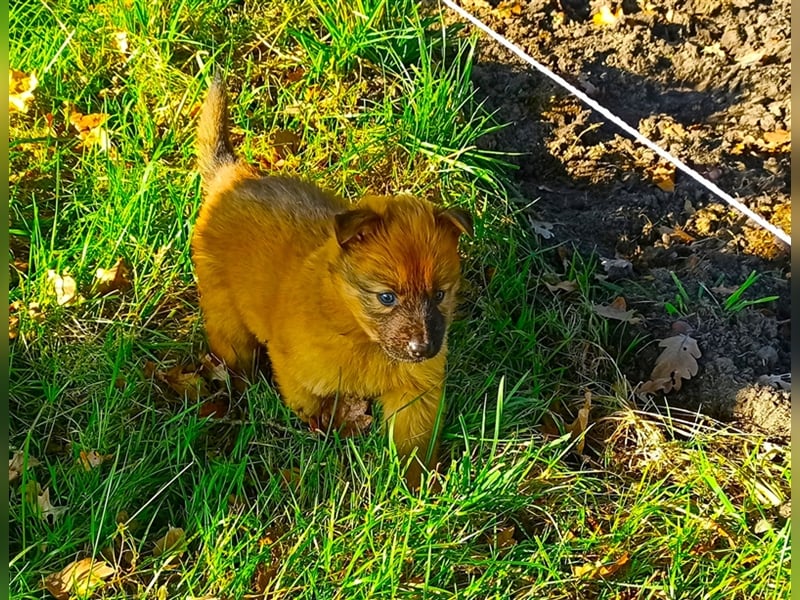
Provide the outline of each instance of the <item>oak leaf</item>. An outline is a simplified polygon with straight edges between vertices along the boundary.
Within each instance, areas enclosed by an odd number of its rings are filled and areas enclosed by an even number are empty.
[[[9,458],[9,483],[17,479],[22,473],[25,468],[32,468],[41,464],[35,457],[29,456],[25,456],[24,452],[17,450],[14,454],[10,460]]]
[[[635,316],[635,310],[626,310],[627,306],[624,298],[620,296],[614,299],[610,305],[599,305],[593,304],[592,308],[595,313],[605,318],[627,322],[634,324],[640,322],[640,318]]]
[[[69,565],[60,571],[47,576],[44,581],[45,588],[58,600],[69,600],[75,597],[87,597],[106,580],[115,574],[115,569],[102,560],[90,558],[84,558]]]
[[[688,379],[697,374],[698,370],[697,358],[703,356],[696,341],[687,334],[679,334],[660,341],[658,346],[664,349],[655,361],[655,366],[650,376],[650,380],[641,385],[638,392],[645,393],[652,393],[663,390],[666,394],[672,390],[680,390],[683,379]]]

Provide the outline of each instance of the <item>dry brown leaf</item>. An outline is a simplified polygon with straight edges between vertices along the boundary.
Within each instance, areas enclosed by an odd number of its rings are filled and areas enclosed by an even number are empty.
[[[13,314],[9,314],[9,341],[13,340],[17,338],[19,334],[19,317]]]
[[[29,456],[26,458],[24,452],[17,450],[14,454],[10,460],[9,458],[9,483],[17,479],[22,473],[25,468],[32,468],[41,464],[35,457]]]
[[[302,475],[299,468],[293,468],[289,469],[281,469],[279,473],[281,477],[281,484],[288,490],[292,490],[296,492],[300,490],[302,481]]]
[[[28,306],[28,317],[32,320],[37,323],[43,323],[45,319],[45,315],[40,306],[38,302],[30,302]]]
[[[618,559],[611,563],[601,563],[603,562],[587,563],[573,568],[573,576],[583,578],[608,578],[620,570],[630,562],[630,555],[625,551]]]
[[[94,450],[88,451],[89,452],[81,450],[79,456],[79,462],[87,472],[99,466],[104,462],[113,458],[112,454],[105,455],[101,454]]]
[[[624,16],[623,10],[620,6],[614,13],[607,5],[601,5],[599,11],[599,12],[593,15],[592,20],[593,24],[597,27],[615,26]]]
[[[647,393],[662,390],[667,393],[673,390],[680,390],[683,379],[688,379],[697,374],[698,368],[697,359],[703,356],[696,341],[687,334],[681,334],[659,341],[659,347],[665,348],[657,358],[649,381],[644,383],[639,389],[640,392]]]
[[[154,373],[155,377],[167,384],[171,389],[181,396],[185,396],[189,399],[196,402],[202,397],[209,394],[205,381],[198,373],[193,370],[185,372],[183,365],[177,365],[165,371],[161,371],[156,369]],[[147,364],[145,368],[147,371]]]
[[[652,171],[651,176],[654,184],[663,191],[668,192],[673,192],[675,188],[675,175],[676,171],[675,167],[671,165],[667,166],[663,165],[658,165]]]
[[[229,378],[229,373],[224,363],[218,358],[212,354],[205,354],[201,359],[202,368],[205,374],[205,378],[210,381],[219,381],[226,382]]]
[[[170,526],[166,534],[154,543],[153,554],[156,558],[166,553],[175,554],[180,557],[186,549],[186,537],[183,529]]]
[[[216,397],[205,401],[201,404],[198,410],[199,417],[204,418],[222,419],[228,413],[230,406],[226,397],[214,394]]]
[[[635,310],[626,310],[626,302],[621,296],[614,299],[610,305],[599,305],[593,304],[592,308],[595,313],[605,318],[627,322],[634,324],[640,322],[640,318],[635,316]]]
[[[111,147],[110,139],[107,130],[104,125],[109,118],[109,114],[99,113],[94,113],[85,115],[74,110],[70,115],[70,122],[77,131],[84,147],[97,146],[100,151],[108,151]]]
[[[759,50],[757,51],[752,51],[743,55],[736,59],[736,62],[741,66],[747,66],[755,64],[761,62],[765,55],[765,50]]]
[[[720,56],[718,57],[722,58],[726,58],[726,53],[721,47],[719,42],[703,47],[702,52],[703,54]]]
[[[130,273],[130,269],[124,259],[120,258],[110,269],[97,268],[95,275],[94,288],[98,294],[105,295],[113,291],[125,292],[131,288]]]
[[[69,565],[60,571],[47,576],[44,581],[45,588],[58,600],[69,600],[74,597],[87,597],[98,587],[115,574],[115,569],[100,559],[84,558]]]
[[[577,439],[576,450],[580,455],[583,451],[586,437],[581,437],[588,427],[591,407],[591,392],[587,390],[585,394],[583,406],[579,410],[576,419],[567,428],[571,435],[571,439]]]
[[[311,428],[325,433],[330,429],[336,430],[341,438],[353,437],[363,434],[372,425],[372,417],[370,413],[371,402],[366,399],[351,397],[341,397],[337,398],[330,398],[323,402],[323,406],[320,414],[318,423],[312,421]]]
[[[509,18],[519,16],[523,13],[523,7],[519,0],[504,0],[498,4],[494,11],[497,17],[502,18]]]
[[[489,541],[492,547],[498,550],[509,548],[516,545],[517,541],[514,537],[516,530],[514,524],[510,524],[498,528],[489,535]]]
[[[784,144],[791,143],[791,132],[787,130],[782,129],[778,129],[771,132],[765,132],[763,136],[764,140],[767,144],[778,146]]]
[[[577,282],[569,280],[570,281],[561,281],[553,285],[545,282],[547,289],[556,294],[559,290],[569,293],[577,290],[578,286]]]
[[[74,304],[80,298],[77,291],[77,285],[74,279],[68,275],[60,275],[55,271],[51,269],[47,274],[48,281],[52,282],[56,297],[57,303],[61,306],[68,306]]]
[[[68,507],[61,507],[53,506],[50,501],[50,497],[49,488],[42,489],[38,482],[32,480],[27,483],[24,489],[24,496],[29,505],[41,519],[45,520],[52,516],[54,520],[66,511]]]
[[[28,102],[33,99],[33,91],[39,83],[34,73],[28,75],[22,72],[9,68],[9,113],[16,112],[27,112],[28,106]]]

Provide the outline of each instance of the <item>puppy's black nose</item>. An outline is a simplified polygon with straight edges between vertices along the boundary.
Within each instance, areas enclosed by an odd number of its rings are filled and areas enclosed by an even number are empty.
[[[408,354],[415,358],[427,358],[432,356],[432,346],[428,340],[420,338],[412,338],[408,343]]]

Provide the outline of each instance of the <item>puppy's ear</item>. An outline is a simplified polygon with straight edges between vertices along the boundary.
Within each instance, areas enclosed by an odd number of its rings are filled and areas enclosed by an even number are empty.
[[[449,227],[454,227],[458,233],[463,233],[472,238],[474,234],[472,217],[468,211],[458,208],[448,208],[437,212],[437,221]]]
[[[338,243],[343,248],[352,243],[362,241],[364,237],[375,229],[381,221],[380,215],[369,209],[365,208],[358,208],[341,213],[335,215],[335,231]]]

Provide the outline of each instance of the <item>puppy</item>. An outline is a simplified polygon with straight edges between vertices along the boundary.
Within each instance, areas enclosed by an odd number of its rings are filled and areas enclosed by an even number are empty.
[[[219,76],[210,88],[201,113],[198,132],[198,162],[206,194],[193,233],[192,250],[209,348],[233,371],[246,377],[252,370],[255,351],[265,344],[280,395],[304,422],[317,420],[334,398],[373,399],[381,404],[383,419],[402,458],[417,454],[405,475],[410,486],[419,486],[423,462],[429,467],[437,462],[438,431],[433,431],[441,408],[447,348],[447,332],[456,304],[461,274],[457,247],[460,234],[472,235],[472,217],[461,209],[439,207],[411,196],[366,196],[356,206],[311,184],[293,178],[261,176],[237,160],[229,139],[225,88]]]

